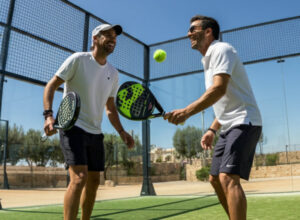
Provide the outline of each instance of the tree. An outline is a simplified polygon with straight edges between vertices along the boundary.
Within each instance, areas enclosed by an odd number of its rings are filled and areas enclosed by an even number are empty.
[[[167,162],[171,161],[171,157],[172,159],[171,155],[167,155],[165,158],[166,163]]]
[[[106,134],[104,135],[104,139],[105,157],[105,164],[104,175],[104,179],[107,180],[107,172],[108,168],[112,167],[115,163],[114,156],[115,151],[114,146],[117,142],[117,136],[113,134]]]
[[[63,154],[60,148],[60,144],[57,135],[53,136],[52,138],[48,138],[46,142],[41,142],[40,139],[42,132],[38,130],[30,129],[25,134],[22,126],[18,126],[15,124],[11,127],[9,127],[8,136],[7,158],[9,162],[13,165],[17,164],[23,158],[31,168],[31,170],[33,165],[42,166],[46,166],[50,160],[50,166],[56,166],[60,163],[64,162]],[[0,127],[0,135],[2,135],[5,131],[4,127]]]
[[[267,138],[264,134],[263,132],[262,132],[258,141],[259,149],[259,156],[256,152],[255,155],[255,165],[257,170],[259,166],[265,166],[266,164],[265,155],[263,153],[263,145],[267,143]]]
[[[121,162],[124,167],[127,171],[127,175],[136,175],[135,165],[138,163],[140,163],[142,160],[142,146],[140,141],[138,135],[134,135],[133,137],[135,142],[134,148],[129,150],[127,147],[127,145],[121,141],[118,146],[118,154],[120,158],[121,156]]]
[[[50,163],[51,166],[56,167],[60,164],[64,163],[64,157],[62,151],[60,147],[60,143],[59,139],[56,135],[51,139],[49,140],[49,144],[48,144],[50,147],[48,153],[49,153]]]
[[[267,154],[266,157],[266,165],[269,166],[274,166],[278,164],[279,158],[279,154],[277,153],[273,153],[271,154]]]
[[[15,124],[14,123],[13,127],[9,127],[8,130],[8,138],[7,155],[8,161],[13,165],[17,164],[17,163],[21,158],[22,160],[22,156],[19,151],[20,146],[23,144],[25,137],[24,131],[22,126],[18,126]]]
[[[104,136],[105,158],[105,163],[104,178],[106,179],[107,170],[118,163],[121,163],[128,171],[128,173],[132,173],[130,169],[133,169],[135,160],[140,160],[137,158],[141,157],[142,153],[142,146],[140,141],[138,135],[134,135],[134,139],[135,143],[134,149],[128,150],[127,146],[120,137],[120,136],[113,134],[107,134],[107,132]]]
[[[156,159],[156,163],[161,163],[162,161],[162,157],[161,156]]]
[[[24,132],[23,127],[21,126],[18,127],[15,123],[11,129],[9,126],[8,139],[8,144],[22,144],[24,140],[25,135]]]
[[[42,132],[38,130],[30,129],[26,133],[23,145],[20,148],[20,152],[22,156],[22,160],[23,158],[27,162],[31,169],[31,171],[34,164],[38,166],[46,166],[48,162],[50,159],[50,155],[52,152],[51,148],[52,148],[49,143],[49,141],[43,142],[41,142],[41,138]]]
[[[259,143],[260,151],[261,156],[263,153],[263,145],[267,143],[267,137],[263,135],[265,134],[262,132],[258,142]]]
[[[197,153],[199,153],[203,151],[201,144],[202,131],[199,129],[195,127],[188,126],[188,127],[181,129],[178,128],[175,133],[173,137],[173,145],[176,150],[181,157],[190,159],[196,157]]]

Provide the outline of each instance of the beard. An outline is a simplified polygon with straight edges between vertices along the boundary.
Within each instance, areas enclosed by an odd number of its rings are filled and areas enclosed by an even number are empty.
[[[200,33],[199,31],[195,37],[194,35],[194,39],[193,37],[191,44],[192,43],[191,47],[193,48],[191,49],[200,49],[202,44],[203,44],[205,36],[205,35],[204,31],[200,31]],[[194,43],[195,42],[197,43]]]
[[[103,47],[104,52],[108,55],[112,53],[113,53],[115,47],[111,47],[109,44],[105,44]]]

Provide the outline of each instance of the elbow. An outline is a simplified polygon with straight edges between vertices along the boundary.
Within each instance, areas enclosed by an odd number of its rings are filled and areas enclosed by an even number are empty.
[[[106,110],[106,115],[109,117],[112,113],[107,107]]]
[[[220,90],[220,95],[221,97],[225,95],[227,90],[227,88],[226,87],[222,87]]]
[[[108,117],[112,117],[114,114],[115,110],[114,109],[109,107],[108,105],[106,108],[106,114]]]

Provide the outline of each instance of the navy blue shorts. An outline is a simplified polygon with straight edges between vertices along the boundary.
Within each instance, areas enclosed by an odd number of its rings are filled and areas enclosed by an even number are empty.
[[[74,127],[67,131],[59,131],[60,137],[60,143],[61,147],[64,157],[67,169],[71,165],[88,165],[88,171],[104,171],[105,159],[105,154],[103,142],[104,136],[103,134],[94,134],[88,133],[82,129],[78,127],[74,126]]]
[[[244,124],[232,128],[228,131],[220,134],[219,138],[214,148],[214,152],[212,162],[210,175],[217,176],[221,173],[235,174],[248,181],[255,153],[256,146],[261,135],[262,127]]]

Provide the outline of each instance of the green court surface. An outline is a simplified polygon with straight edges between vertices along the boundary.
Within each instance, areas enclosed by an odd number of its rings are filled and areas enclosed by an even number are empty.
[[[94,209],[91,219],[98,220],[136,219],[140,220],[169,219],[194,219],[217,220],[228,219],[217,199],[216,196],[192,197],[173,197],[152,196],[148,197],[142,197],[127,199],[103,201],[96,203]],[[248,197],[248,219],[257,220],[293,220],[300,219],[300,195],[268,195],[252,196]],[[21,208],[15,208],[5,209],[0,211],[0,219],[7,220],[50,220],[63,219],[62,212],[64,208],[60,205],[54,206],[33,207]]]

